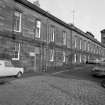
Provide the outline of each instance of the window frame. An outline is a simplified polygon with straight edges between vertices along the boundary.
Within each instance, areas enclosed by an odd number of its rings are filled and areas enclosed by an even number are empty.
[[[35,38],[40,38],[41,37],[41,20],[37,19],[35,21]],[[37,32],[37,28],[38,30],[38,34],[36,34]],[[38,23],[39,21],[40,23]]]
[[[89,53],[90,49],[90,43],[88,41],[88,48],[87,50]]]
[[[77,54],[75,52],[74,57],[74,63],[78,62],[77,61]]]
[[[74,37],[74,48],[77,48],[77,37]]]
[[[66,62],[66,54],[64,50],[63,53],[63,62]]]
[[[82,55],[80,53],[80,63],[82,63]]]
[[[50,33],[51,37],[50,35],[50,41],[53,42],[54,42],[55,36],[55,28],[56,27],[52,26],[50,28]]]
[[[54,60],[54,49],[50,49],[50,60],[49,61],[53,62]]]
[[[22,13],[17,10],[15,10],[14,14],[14,18],[16,17],[15,13],[18,13],[19,17],[18,15],[19,19],[19,27],[17,29],[17,25],[18,27],[16,20],[15,22],[15,18],[14,21],[14,32],[21,32],[22,30]],[[16,22],[16,26],[15,28],[15,24]],[[18,29],[20,30],[17,30]]]
[[[80,39],[80,50],[82,50],[82,39]]]
[[[16,52],[16,50],[18,53],[18,57],[17,58],[13,57],[12,60],[20,60],[20,43],[16,43],[15,44],[15,48],[14,52]],[[18,45],[18,51],[16,49],[16,45],[17,46],[16,44],[19,44]],[[15,55],[15,54],[14,53],[14,55]]]
[[[65,31],[63,31],[63,45],[66,45],[67,43],[67,32]]]
[[[5,61],[5,67],[14,67],[12,63],[7,61]]]
[[[86,52],[87,43],[84,39],[84,49]]]

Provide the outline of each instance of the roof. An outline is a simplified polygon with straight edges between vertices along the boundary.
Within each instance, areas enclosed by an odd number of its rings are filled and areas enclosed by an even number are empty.
[[[71,28],[70,25],[67,24],[61,20],[57,18],[51,14],[46,11],[45,11],[39,7],[26,0],[15,0],[15,1],[20,3],[30,8],[43,15],[53,20],[54,21],[55,21],[60,24],[64,26],[65,26],[65,27],[70,29]]]
[[[39,7],[26,0],[15,0],[15,1],[20,3],[30,8],[31,9],[32,9],[41,14],[45,16],[58,23],[62,25],[67,28],[77,32],[81,34],[79,35],[81,35],[95,42],[104,47],[105,47],[104,45],[94,38],[90,38],[90,37],[86,35],[87,34],[72,24],[71,25],[66,23],[63,21],[54,16],[46,11],[45,11]]]

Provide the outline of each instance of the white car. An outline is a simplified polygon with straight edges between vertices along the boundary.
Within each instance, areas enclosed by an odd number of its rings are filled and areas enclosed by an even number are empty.
[[[24,72],[24,70],[25,69],[21,68],[14,67],[12,63],[10,62],[12,61],[4,60],[0,60],[0,77],[14,76],[18,78],[21,77]]]
[[[105,76],[105,61],[101,61],[99,62],[93,67],[92,71],[92,75],[99,76]]]

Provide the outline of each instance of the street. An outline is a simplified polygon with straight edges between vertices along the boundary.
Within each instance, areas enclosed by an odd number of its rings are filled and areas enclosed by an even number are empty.
[[[70,69],[65,70],[64,72],[59,70],[56,72],[57,71],[46,73],[33,74],[35,73],[26,74],[20,79],[10,79],[10,81],[5,84],[0,85],[0,105],[104,105],[105,101],[105,90],[104,88],[100,86],[100,81],[105,78],[98,78],[91,76],[91,71],[90,73],[91,67],[92,66],[88,66],[84,67],[78,67],[68,70]]]
[[[94,65],[86,65],[88,66],[80,67],[76,67],[72,70],[73,69],[68,69],[62,72],[61,71],[57,72],[51,73],[52,74],[55,76],[61,77],[64,78],[72,78],[84,80],[92,81],[96,83],[100,84],[101,81],[105,79],[105,77],[96,77],[92,76],[91,71],[91,70]]]

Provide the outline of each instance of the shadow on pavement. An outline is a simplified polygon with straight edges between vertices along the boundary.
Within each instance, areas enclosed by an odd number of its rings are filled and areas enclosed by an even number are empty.
[[[0,77],[0,85],[4,85],[9,83],[14,80],[17,80],[15,78],[11,77],[5,77],[7,78],[3,77]]]

